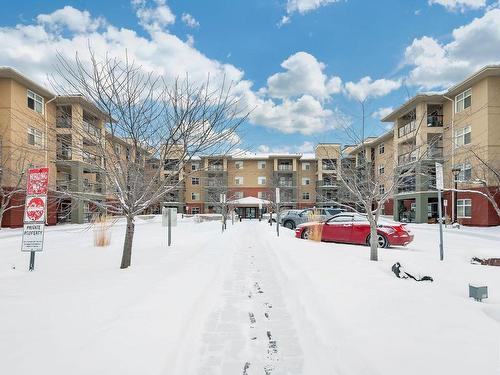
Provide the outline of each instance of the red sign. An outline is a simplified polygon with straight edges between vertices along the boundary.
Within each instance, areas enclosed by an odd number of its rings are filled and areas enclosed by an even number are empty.
[[[39,222],[45,220],[45,207],[46,199],[43,195],[42,197],[27,197],[26,201],[25,210],[25,222]]]
[[[48,182],[49,168],[36,168],[34,169],[29,169],[27,179],[27,195],[47,195],[48,187]]]

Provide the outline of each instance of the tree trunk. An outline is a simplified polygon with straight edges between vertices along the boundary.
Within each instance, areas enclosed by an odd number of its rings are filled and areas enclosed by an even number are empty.
[[[378,248],[377,229],[377,224],[374,222],[370,221],[370,260],[373,261],[378,261]]]
[[[131,258],[133,239],[135,227],[134,221],[133,217],[127,217],[127,224],[124,244],[123,249],[121,264],[121,269],[125,269],[129,267],[131,263]]]

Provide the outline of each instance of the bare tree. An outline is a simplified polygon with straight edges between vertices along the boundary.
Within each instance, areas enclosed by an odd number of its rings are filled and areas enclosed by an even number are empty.
[[[361,122],[361,130],[359,134],[350,129],[349,133],[354,143],[358,144],[358,150],[355,161],[347,163],[342,162],[342,156],[336,155],[331,155],[331,159],[338,185],[338,195],[336,199],[332,199],[331,202],[344,207],[349,206],[355,211],[364,213],[370,225],[370,260],[377,261],[379,244],[378,240],[377,229],[383,206],[394,193],[415,185],[416,172],[426,175],[432,169],[431,165],[426,171],[416,171],[416,166],[425,159],[431,156],[433,146],[440,141],[439,137],[434,138],[431,143],[421,146],[411,143],[406,144],[408,158],[407,162],[390,170],[381,173],[374,168],[374,162],[371,155],[366,154],[371,151],[369,142],[365,139],[365,102],[361,102],[362,115]],[[412,112],[409,122],[414,122],[414,131],[417,136],[426,116],[416,119],[416,112]],[[324,153],[329,154],[328,150],[325,146]],[[352,207],[350,203],[356,203]]]
[[[72,143],[73,148],[80,148],[80,152],[87,155],[86,163],[91,163],[102,174],[108,200],[94,200],[87,195],[68,191],[68,195],[92,202],[98,208],[112,212],[120,212],[125,216],[127,223],[121,265],[122,269],[130,266],[134,233],[134,218],[150,206],[160,203],[168,193],[177,188],[185,165],[198,155],[226,155],[239,141],[236,131],[247,115],[236,98],[231,95],[231,86],[223,81],[217,84],[211,82],[193,83],[188,78],[167,82],[163,77],[147,72],[127,59],[122,61],[107,56],[99,60],[90,49],[90,62],[83,62],[77,55],[73,61],[59,55],[55,74],[52,80],[57,91],[66,93],[77,92],[106,114],[105,137],[84,121],[80,121],[85,125],[72,131],[82,131],[81,136],[92,141],[85,145]],[[167,170],[157,167],[168,160],[175,160],[176,165]]]

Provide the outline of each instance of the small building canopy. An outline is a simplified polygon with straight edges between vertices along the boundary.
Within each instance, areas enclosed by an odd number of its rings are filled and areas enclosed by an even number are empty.
[[[230,201],[228,203],[235,206],[259,206],[259,204],[266,205],[270,204],[271,202],[267,200],[262,199],[255,197],[245,197],[243,198],[242,198]]]

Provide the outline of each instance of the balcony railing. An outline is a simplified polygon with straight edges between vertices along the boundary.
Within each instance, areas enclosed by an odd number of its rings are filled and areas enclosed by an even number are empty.
[[[68,147],[69,148],[64,147],[66,148],[59,148],[57,151],[57,159],[60,160],[72,160],[72,149]]]
[[[279,180],[278,183],[279,186],[282,187],[293,187],[293,181],[291,180]]]
[[[223,165],[209,165],[208,170],[211,171],[223,171]]]
[[[443,115],[430,115],[428,116],[427,117],[427,126],[430,127],[442,127],[443,125]]]
[[[427,150],[427,158],[430,159],[442,158],[443,156],[443,147],[428,147]]]
[[[83,127],[86,132],[93,137],[98,138],[100,138],[101,134],[100,129],[95,126],[95,125],[90,123],[86,121],[83,121]]]
[[[402,165],[406,164],[411,163],[417,160],[417,152],[416,150],[411,152],[403,154],[398,156],[398,165]]]
[[[82,157],[83,155],[83,161],[87,163],[96,165],[101,166],[101,157],[95,155],[88,152],[84,151]]]
[[[70,189],[70,181],[66,180],[56,180],[56,190],[59,191],[69,191]]]
[[[71,128],[72,126],[72,118],[62,117],[56,119],[56,127],[59,128]]]
[[[413,120],[403,125],[398,128],[398,136],[399,138],[409,134],[416,130],[416,122],[417,121]]]
[[[83,191],[87,193],[96,193],[100,194],[103,192],[103,188],[101,183],[98,183],[84,182],[83,187]]]
[[[278,170],[281,171],[292,171],[293,168],[292,165],[288,164],[279,164],[278,166]]]

